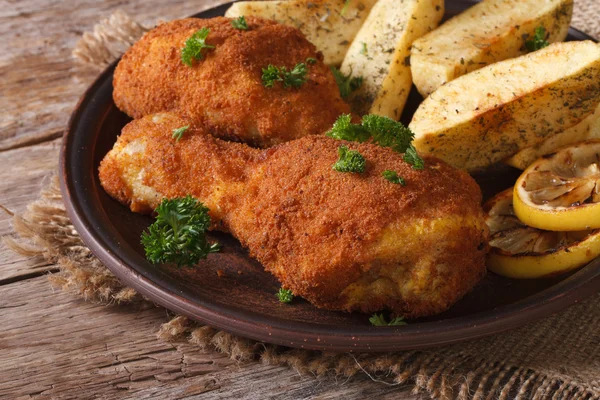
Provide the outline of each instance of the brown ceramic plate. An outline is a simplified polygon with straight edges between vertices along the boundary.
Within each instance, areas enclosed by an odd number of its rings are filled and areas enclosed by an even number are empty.
[[[278,303],[275,294],[280,286],[230,235],[215,233],[210,235],[223,244],[221,253],[212,254],[195,269],[153,266],[145,259],[140,240],[141,233],[153,220],[149,217],[135,214],[106,195],[99,183],[97,169],[100,161],[114,143],[121,129],[130,119],[115,107],[112,98],[113,65],[106,69],[84,95],[73,114],[65,134],[61,156],[61,188],[71,220],[84,241],[101,261],[124,282],[164,307],[220,329],[253,339],[294,347],[342,351],[388,351],[432,346],[462,341],[513,329],[562,309],[598,291],[600,287],[600,258],[573,273],[556,278],[522,281],[503,278],[490,273],[474,290],[447,312],[431,317],[410,321],[409,325],[398,327],[372,327],[366,315],[334,312],[318,309],[300,298],[289,305]],[[518,174],[516,170],[499,168],[477,177],[486,198],[512,185]],[[447,2],[447,14],[452,15],[475,3],[465,0]],[[421,99],[414,89],[404,118],[409,120]],[[205,18],[223,15],[228,4],[196,15]],[[591,39],[586,35],[571,28],[568,40]],[[217,274],[218,269],[225,273],[221,278]]]

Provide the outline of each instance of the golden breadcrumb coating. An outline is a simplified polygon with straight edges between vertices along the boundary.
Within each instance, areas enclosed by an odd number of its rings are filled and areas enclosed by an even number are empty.
[[[158,114],[131,122],[126,126],[114,147],[106,156],[100,165],[100,181],[109,194],[138,212],[151,212],[164,197],[173,198],[190,194],[209,207],[214,229],[229,232],[287,288],[319,307],[335,310],[370,312],[388,309],[411,318],[442,312],[458,300],[480,280],[485,271],[484,260],[487,249],[488,231],[480,205],[481,195],[479,187],[470,176],[435,158],[425,157],[425,170],[415,170],[392,150],[373,145],[339,141],[323,136],[309,136],[265,150],[254,149],[242,144],[222,141],[199,129],[190,129],[179,142],[172,138],[172,130],[186,124],[185,120],[171,114]],[[364,174],[337,172],[331,168],[338,158],[338,147],[342,144],[359,151],[368,160]],[[396,185],[382,177],[383,170],[394,170],[406,180],[406,186]]]
[[[328,130],[339,115],[350,112],[349,106],[343,101],[332,73],[323,62],[323,57],[299,30],[270,21],[251,17],[246,18],[249,27],[247,31],[232,28],[230,19],[218,17],[211,19],[191,18],[164,23],[146,34],[124,54],[114,73],[114,100],[119,109],[135,119],[158,112],[171,111],[189,119],[192,124],[207,126],[213,135],[262,147],[267,147],[307,135],[320,134]],[[300,88],[286,87],[279,81],[271,88],[263,86],[262,69],[270,65],[292,69],[297,63],[306,63],[308,70],[305,83]],[[182,63],[181,51],[187,39],[201,28],[211,29],[205,42],[216,47],[202,50],[203,60],[194,61],[192,68]],[[306,62],[313,57],[314,63]]]

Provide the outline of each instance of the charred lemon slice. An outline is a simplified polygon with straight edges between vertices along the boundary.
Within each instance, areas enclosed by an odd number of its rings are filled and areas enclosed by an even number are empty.
[[[546,231],[530,227],[521,222],[516,216],[513,209],[513,187],[491,198],[483,207],[488,214],[486,222],[490,229],[490,244],[491,250],[488,256],[487,263],[488,269],[500,275],[511,278],[537,278],[560,274],[585,265],[600,254],[600,230],[573,231],[567,232]]]
[[[576,231],[600,228],[600,140],[591,140],[568,147],[563,148],[554,153],[537,160],[524,171],[517,181],[514,190],[514,209],[518,218],[527,225],[541,229],[555,231]]]

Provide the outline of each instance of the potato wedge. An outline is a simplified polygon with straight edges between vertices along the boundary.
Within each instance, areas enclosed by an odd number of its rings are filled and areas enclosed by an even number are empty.
[[[342,62],[350,44],[377,0],[349,0],[347,4],[345,0],[286,0],[282,1],[243,1],[234,3],[226,12],[225,17],[236,18],[242,15],[260,17],[298,28],[324,55],[324,62],[329,65],[339,66]]]
[[[421,94],[426,97],[440,86],[462,75],[487,65],[526,53],[524,35],[532,35],[536,27],[543,26],[547,33],[547,41],[551,43],[562,41],[566,38],[573,10],[573,0],[484,0],[446,22],[436,30],[415,41],[411,53],[411,69],[414,83]]]
[[[546,155],[553,153],[560,148],[569,145],[584,141],[590,139],[600,138],[600,103],[594,113],[590,115],[578,124],[562,132],[556,134],[550,137],[541,143],[537,145],[523,149],[513,156],[503,161],[507,164],[523,170],[539,158]]]
[[[360,76],[364,78],[362,86],[348,99],[354,111],[359,114],[371,113],[388,117],[398,120],[404,107],[412,82],[409,63],[410,47],[414,40],[435,28],[439,23],[444,13],[444,0],[439,0],[378,0],[349,48],[341,67],[341,72],[347,75]]]
[[[436,156],[456,167],[470,171],[481,169],[516,153],[521,149],[538,144],[553,134],[563,131],[577,124],[593,112],[600,101],[600,45],[590,41],[554,43],[541,50],[516,58],[496,63],[462,76],[442,86],[423,101],[415,113],[409,126],[416,135],[414,143],[419,152]]]

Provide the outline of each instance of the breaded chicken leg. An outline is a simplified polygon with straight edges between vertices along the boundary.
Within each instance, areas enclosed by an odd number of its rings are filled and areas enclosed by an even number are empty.
[[[170,111],[189,119],[192,124],[205,126],[217,137],[243,142],[260,147],[266,147],[311,134],[321,134],[329,128],[340,114],[350,112],[349,106],[342,100],[333,74],[323,62],[322,54],[295,28],[252,17],[247,18],[248,30],[240,30],[233,27],[230,19],[219,17],[211,19],[199,19],[193,18],[173,21],[160,25],[146,34],[124,54],[114,73],[114,100],[118,108],[134,118],[160,112]],[[306,65],[306,82],[299,87],[285,87],[283,82],[277,81],[269,88],[262,81],[263,70],[270,65],[290,71],[300,62]],[[187,39],[202,28],[210,29],[205,43],[215,48],[201,50],[202,59],[195,60],[190,67],[182,62],[181,53]]]
[[[411,318],[443,312],[473,287],[485,273],[484,259],[487,248],[488,231],[480,205],[481,190],[470,176],[434,158],[425,158],[425,170],[415,170],[392,150],[371,144],[338,141],[325,136],[309,136],[265,150],[254,149],[242,144],[222,141],[198,129],[189,129],[179,142],[172,138],[172,130],[188,123],[173,114],[158,114],[131,122],[126,126],[114,147],[106,156],[100,165],[100,181],[108,193],[137,212],[151,212],[163,198],[183,197],[189,194],[203,202],[209,208],[214,229],[229,232],[287,288],[319,307],[335,310],[370,312],[388,309]],[[338,158],[338,147],[342,144],[359,151],[368,161],[363,174],[337,172],[331,168]],[[406,186],[394,184],[382,177],[383,170],[394,170],[406,180]]]

